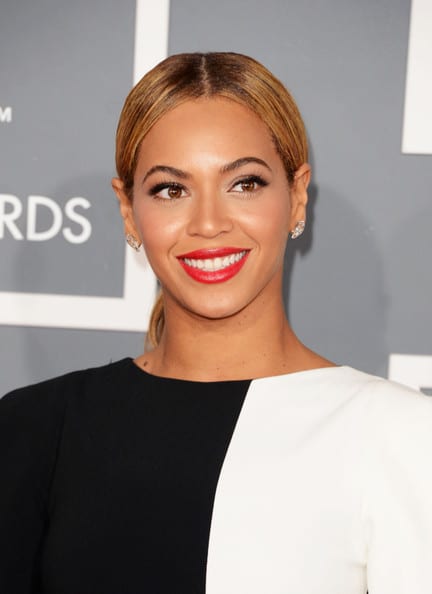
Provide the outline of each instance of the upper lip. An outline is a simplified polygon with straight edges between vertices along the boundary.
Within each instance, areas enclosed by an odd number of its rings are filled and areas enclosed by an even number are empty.
[[[206,259],[210,258],[223,257],[232,254],[234,254],[245,251],[251,251],[247,248],[231,247],[215,247],[213,248],[207,248],[195,250],[187,253],[181,254],[176,257],[182,259],[188,258],[193,259]]]

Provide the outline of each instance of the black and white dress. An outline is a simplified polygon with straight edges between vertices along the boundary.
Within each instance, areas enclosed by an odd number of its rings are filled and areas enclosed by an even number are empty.
[[[0,594],[365,594],[429,594],[432,590],[432,400],[422,394],[348,367],[326,368],[249,381],[197,382],[156,377],[141,370],[129,358],[106,366],[77,372],[9,393],[0,403]]]

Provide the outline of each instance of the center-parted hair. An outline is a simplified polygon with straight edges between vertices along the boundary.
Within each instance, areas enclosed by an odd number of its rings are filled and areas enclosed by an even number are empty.
[[[289,183],[293,183],[295,171],[308,160],[307,138],[303,121],[294,99],[281,82],[268,70],[253,58],[233,52],[212,52],[208,53],[187,53],[174,55],[164,60],[146,74],[128,94],[120,116],[116,139],[116,165],[118,175],[130,200],[133,200],[133,183],[141,142],[152,127],[163,115],[180,104],[193,99],[219,97],[232,100],[250,109],[262,120],[269,130],[276,149],[282,161]],[[148,336],[150,342],[154,347],[159,341],[164,327],[163,295],[158,298],[152,313]]]

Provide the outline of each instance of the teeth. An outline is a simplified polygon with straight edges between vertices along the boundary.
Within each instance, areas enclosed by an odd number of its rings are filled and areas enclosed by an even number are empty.
[[[189,266],[195,268],[208,272],[212,272],[221,270],[230,266],[239,261],[246,255],[247,251],[242,251],[237,253],[226,256],[222,258],[218,257],[211,259],[198,259],[184,258],[184,262]]]

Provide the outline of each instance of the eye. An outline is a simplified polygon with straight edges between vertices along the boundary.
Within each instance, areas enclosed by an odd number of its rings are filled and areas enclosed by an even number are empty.
[[[242,193],[252,193],[256,191],[260,188],[269,184],[262,178],[260,176],[252,175],[242,179],[238,181],[232,186],[231,191]]]
[[[165,200],[174,200],[185,197],[186,193],[185,188],[181,184],[170,182],[168,183],[164,182],[153,186],[148,193],[156,199]]]

